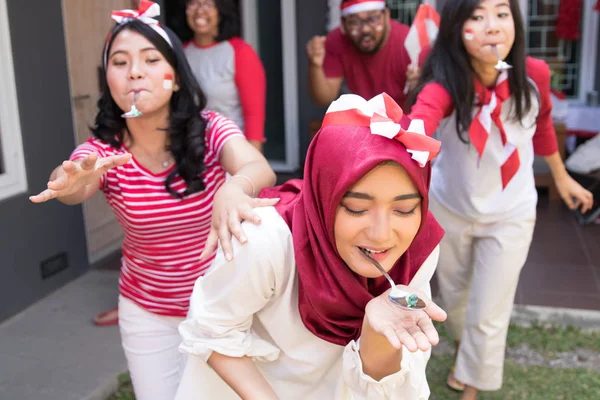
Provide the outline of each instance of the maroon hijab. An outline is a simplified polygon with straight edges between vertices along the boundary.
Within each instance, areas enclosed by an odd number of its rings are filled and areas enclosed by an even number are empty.
[[[428,193],[431,170],[429,162],[422,169],[400,141],[373,134],[369,127],[348,125],[324,126],[314,138],[309,148],[304,169],[304,180],[292,180],[281,186],[263,190],[259,197],[280,197],[281,201],[275,207],[291,229],[299,282],[299,310],[304,325],[315,335],[333,344],[346,345],[349,341],[359,338],[366,306],[369,301],[387,290],[389,286],[384,277],[369,280],[353,272],[340,257],[335,246],[334,233],[334,220],[337,208],[346,192],[365,175],[383,161],[393,160],[404,168],[422,196],[422,222],[415,239],[389,273],[397,284],[408,284],[422,264],[439,243],[443,235],[443,230],[428,210]]]

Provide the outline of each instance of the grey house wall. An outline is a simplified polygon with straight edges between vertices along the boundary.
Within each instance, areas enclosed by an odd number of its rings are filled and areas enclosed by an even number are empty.
[[[74,145],[74,139],[61,6],[61,0],[11,0],[7,2],[23,143],[27,170],[28,192],[0,201],[0,321],[18,312],[68,282],[88,269],[82,211],[80,206],[67,207],[55,201],[35,206],[28,200],[28,196],[44,188],[51,170],[69,155]],[[68,268],[45,279],[41,277],[40,262],[63,252],[68,262]],[[57,262],[54,267],[61,267]]]
[[[597,45],[597,51],[596,68],[595,89],[596,91],[600,91],[600,68],[597,67],[600,66],[600,28],[599,26],[597,33],[596,31]]]

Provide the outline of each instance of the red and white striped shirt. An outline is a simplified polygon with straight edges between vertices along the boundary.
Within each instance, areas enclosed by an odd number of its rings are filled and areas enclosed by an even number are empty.
[[[111,169],[101,178],[101,187],[109,204],[115,213],[124,231],[122,250],[121,275],[119,285],[121,294],[149,311],[160,315],[186,317],[190,297],[196,279],[206,271],[212,262],[214,255],[199,263],[199,257],[203,249],[209,232],[214,196],[218,188],[225,182],[226,172],[219,162],[220,153],[227,140],[236,136],[244,137],[239,128],[230,120],[215,112],[203,111],[202,116],[207,122],[205,137],[205,153],[204,162],[206,169],[202,176],[206,190],[178,199],[168,193],[164,184],[166,178],[176,165],[161,173],[155,174],[146,169],[133,158],[125,165]],[[96,138],[92,138],[75,149],[70,160],[80,159],[95,151],[101,157],[129,153],[125,146],[118,149]],[[173,181],[171,187],[181,194],[186,188],[185,181],[178,175]]]

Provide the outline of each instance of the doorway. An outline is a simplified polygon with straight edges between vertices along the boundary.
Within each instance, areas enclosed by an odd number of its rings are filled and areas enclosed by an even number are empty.
[[[137,0],[104,0],[100,1],[62,0],[63,20],[69,72],[72,114],[75,131],[75,140],[77,145],[87,140],[91,134],[89,127],[93,125],[97,111],[96,102],[100,96],[101,62],[101,56],[107,34],[115,23],[110,17],[112,10],[137,8]],[[89,263],[93,264],[119,250],[123,236],[122,229],[106,201],[102,192],[98,192],[83,205]]]

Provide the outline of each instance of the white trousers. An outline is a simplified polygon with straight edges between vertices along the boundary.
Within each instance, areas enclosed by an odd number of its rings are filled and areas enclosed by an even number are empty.
[[[178,349],[181,339],[177,328],[184,318],[161,316],[147,311],[130,300],[119,296],[119,325],[122,343],[126,358],[135,394],[137,400],[172,400],[175,396],[185,362],[185,357]]]
[[[470,222],[451,212],[430,197],[430,209],[446,232],[440,246],[440,258],[437,270],[437,275],[442,303],[448,313],[447,328],[455,340],[460,341],[455,367],[455,377],[460,381],[479,390],[486,391],[498,390],[502,386],[506,339],[520,272],[526,260],[532,238],[536,218],[521,220],[506,220],[484,224]]]

